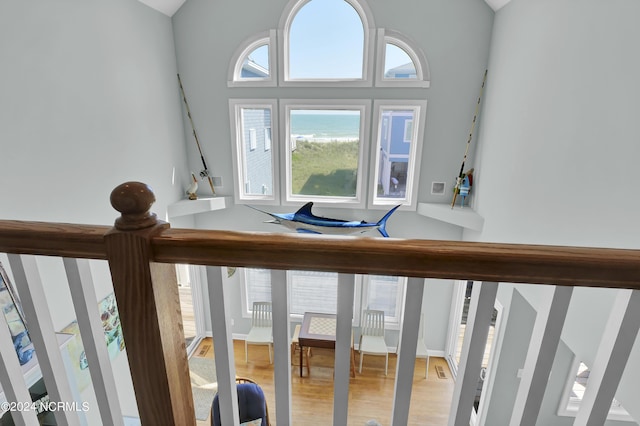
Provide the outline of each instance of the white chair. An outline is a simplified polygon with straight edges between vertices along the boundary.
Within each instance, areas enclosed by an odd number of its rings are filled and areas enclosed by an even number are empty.
[[[419,327],[417,342],[416,351],[416,359],[426,359],[425,372],[425,380],[428,374],[429,360],[429,353],[425,343],[424,342],[424,331],[423,327],[424,323],[424,315],[425,314],[421,313]],[[401,345],[401,340],[400,338],[396,349],[396,355]],[[402,333],[400,333],[400,337],[401,338]]]
[[[252,327],[245,340],[245,362],[248,362],[248,345],[268,345],[269,357],[270,364],[273,362],[272,357],[272,347],[273,343],[272,330],[272,307],[271,302],[253,302]]]
[[[388,350],[384,336],[385,331],[384,320],[384,311],[376,310],[365,310],[363,313],[363,319],[359,346],[360,358],[359,373],[362,373],[363,354],[372,355],[385,356],[385,376],[387,375],[388,369]]]

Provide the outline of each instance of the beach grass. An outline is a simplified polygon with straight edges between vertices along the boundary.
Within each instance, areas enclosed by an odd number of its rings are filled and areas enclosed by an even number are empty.
[[[327,196],[356,196],[356,187],[359,147],[359,142],[321,142],[297,141],[296,148],[292,153],[292,194]]]

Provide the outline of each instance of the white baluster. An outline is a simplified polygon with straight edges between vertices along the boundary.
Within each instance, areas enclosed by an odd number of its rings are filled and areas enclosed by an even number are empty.
[[[606,419],[633,346],[640,328],[640,290],[619,290],[608,321],[592,367],[586,389],[577,415],[574,424],[576,426],[593,426],[605,424]]]
[[[233,344],[231,332],[227,319],[227,303],[224,295],[225,291],[220,267],[207,267],[207,279],[209,291],[209,298],[213,339],[214,343],[215,369],[218,382],[218,393],[221,424],[239,426],[238,404],[235,377],[235,371]]]
[[[458,373],[453,394],[448,426],[468,426],[480,376],[485,349],[498,286],[497,282],[476,282],[473,286],[471,301],[469,309]]]
[[[99,409],[104,424],[115,425],[123,425],[123,418],[110,360],[104,336],[104,332],[89,263],[87,259],[62,258],[68,279],[79,328]]]
[[[55,332],[35,257],[28,255],[9,254],[8,257],[22,304],[30,334],[37,354],[40,367],[47,391],[52,402],[70,404],[74,402],[73,396]],[[58,424],[79,425],[80,423],[78,412],[70,410],[55,410],[54,415]]]
[[[394,395],[394,402],[392,414],[392,425],[399,426],[408,424],[411,397],[415,365],[418,333],[424,289],[424,278],[409,278],[406,291],[404,317],[402,323],[401,335],[399,338],[400,347],[398,351],[396,371],[396,377]]]
[[[355,276],[351,274],[338,274],[337,303],[336,338],[334,369],[334,404],[333,425],[343,425],[347,424],[348,412],[349,386],[351,362],[352,325],[354,296]]]
[[[546,300],[541,301],[537,314],[515,402],[510,423],[511,426],[535,426],[547,385],[561,336],[573,290],[573,287],[561,286],[551,287],[547,286]]]
[[[289,307],[287,290],[286,271],[282,270],[271,270],[272,319],[274,351],[274,381],[276,408],[276,423],[279,425],[287,426],[292,424],[291,415],[292,398],[291,393],[291,363],[290,342]]]
[[[0,312],[0,381],[6,402],[20,404],[31,402],[31,397],[24,380],[22,369],[16,354],[8,324],[4,315]],[[16,426],[37,425],[38,422],[35,410],[31,410],[30,404],[28,409],[15,410],[21,406],[15,405],[13,407],[9,406],[12,411],[11,415]]]

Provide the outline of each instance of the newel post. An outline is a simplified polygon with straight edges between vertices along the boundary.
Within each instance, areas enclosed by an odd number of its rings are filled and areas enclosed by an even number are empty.
[[[127,182],[115,188],[111,194],[111,205],[121,213],[114,226],[105,236],[108,259],[139,411],[142,425],[195,425],[195,417],[175,268],[170,264],[154,263],[150,240],[170,226],[148,211],[155,200],[153,192],[145,183]]]

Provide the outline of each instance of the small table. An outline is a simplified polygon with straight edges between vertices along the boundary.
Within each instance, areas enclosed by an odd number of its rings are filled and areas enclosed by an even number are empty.
[[[313,347],[335,349],[336,337],[336,315],[332,314],[305,312],[298,339],[300,348],[300,377],[303,377],[303,347]],[[353,347],[353,335],[352,333],[351,352],[351,369],[352,377],[355,377],[355,365]]]

